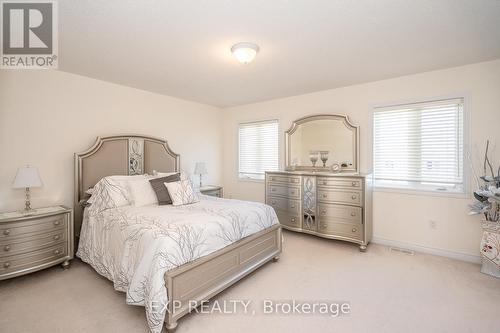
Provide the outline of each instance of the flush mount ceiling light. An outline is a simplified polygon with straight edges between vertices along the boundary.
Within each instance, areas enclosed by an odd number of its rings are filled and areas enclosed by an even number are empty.
[[[247,64],[253,61],[256,56],[256,55],[259,50],[259,48],[257,44],[246,42],[241,42],[243,43],[238,43],[234,45],[231,47],[231,51],[238,61],[243,64]]]

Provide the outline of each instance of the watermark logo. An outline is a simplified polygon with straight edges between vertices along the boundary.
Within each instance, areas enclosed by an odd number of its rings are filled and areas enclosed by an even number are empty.
[[[1,14],[2,22],[1,26],[2,48],[0,68],[14,69],[57,68],[58,64],[57,5],[56,1],[9,1],[5,0],[1,2]]]

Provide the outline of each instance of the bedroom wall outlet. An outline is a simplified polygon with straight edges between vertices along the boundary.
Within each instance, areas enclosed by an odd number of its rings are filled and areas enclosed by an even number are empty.
[[[429,220],[429,225],[431,229],[437,229],[437,222],[433,220]]]

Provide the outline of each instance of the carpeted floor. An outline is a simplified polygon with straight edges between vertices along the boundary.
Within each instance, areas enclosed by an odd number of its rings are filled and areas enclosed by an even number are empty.
[[[360,253],[355,245],[286,232],[284,250],[279,263],[269,263],[225,292],[217,296],[215,300],[252,300],[250,307],[256,312],[229,314],[190,314],[179,321],[177,333],[200,332],[452,332],[500,332],[500,280],[481,274],[477,265],[429,255],[417,254],[413,256],[391,252],[385,247],[370,244],[367,253]],[[19,332],[86,332],[148,332],[143,307],[126,306],[124,294],[114,291],[111,283],[97,274],[90,266],[76,259],[68,271],[56,267],[22,277],[0,282],[0,332],[12,333]],[[346,316],[308,315],[263,314],[262,304],[265,299],[286,301],[295,299],[301,302],[327,301],[332,302],[349,302],[352,312]]]

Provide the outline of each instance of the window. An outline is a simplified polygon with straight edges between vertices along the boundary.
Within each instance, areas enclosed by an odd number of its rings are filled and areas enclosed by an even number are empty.
[[[380,108],[376,108],[374,114],[374,169],[375,187],[389,187],[436,191],[464,192],[463,159],[463,99],[451,99],[438,101]]]
[[[244,179],[265,179],[265,171],[277,171],[279,167],[278,154],[278,120],[267,121],[239,124],[239,178]]]

